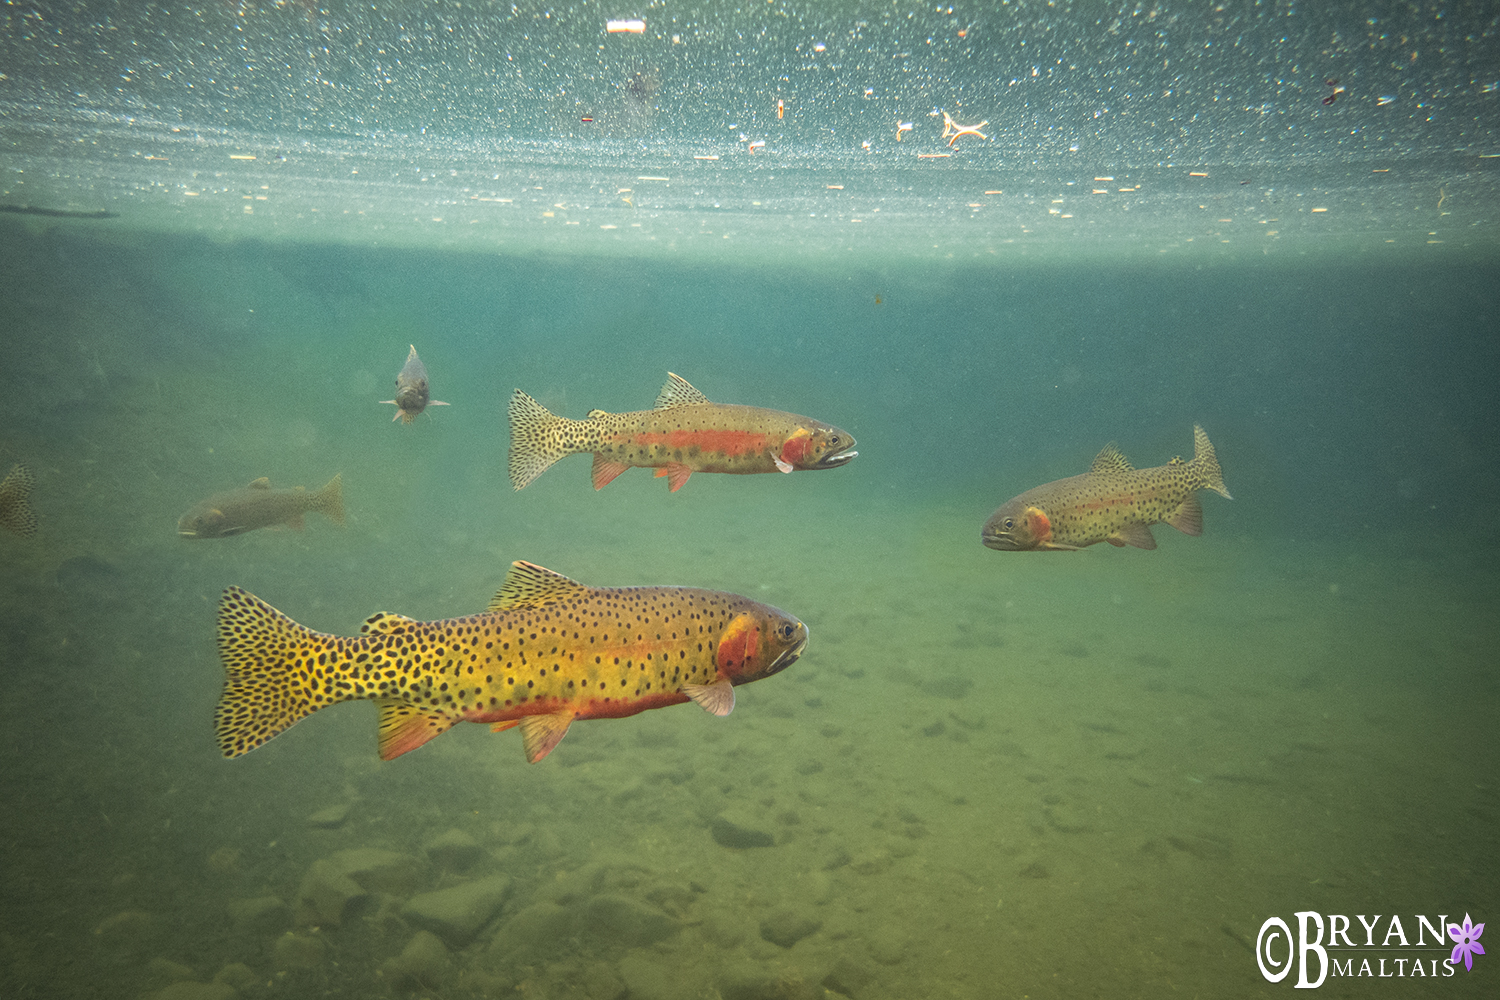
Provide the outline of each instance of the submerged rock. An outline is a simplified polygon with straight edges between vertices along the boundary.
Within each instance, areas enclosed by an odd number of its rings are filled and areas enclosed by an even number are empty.
[[[433,863],[446,870],[461,873],[469,870],[484,857],[484,850],[473,836],[462,830],[454,828],[434,838],[426,844],[425,851],[428,857]]]
[[[714,840],[722,846],[741,849],[774,846],[775,839],[758,817],[746,810],[738,809],[728,809],[715,816],[710,826]]]
[[[236,962],[224,966],[214,977],[213,982],[228,985],[238,990],[243,990],[254,986],[260,982],[259,978],[249,966],[243,963]]]
[[[336,852],[327,859],[337,870],[351,878],[367,891],[406,896],[421,889],[427,882],[429,872],[426,863],[413,856],[376,848],[357,848]]]
[[[240,994],[232,987],[223,983],[209,983],[182,981],[171,985],[153,995],[151,1000],[235,1000]]]
[[[291,919],[291,908],[277,896],[266,896],[252,899],[232,900],[227,905],[227,910],[237,932],[243,934],[278,934],[287,929]]]
[[[311,865],[298,890],[296,909],[296,923],[302,926],[325,925],[339,926],[361,908],[369,895],[362,886],[327,860],[320,859]]]
[[[496,915],[508,894],[510,878],[502,874],[446,889],[421,894],[410,899],[402,909],[401,915],[410,922],[436,934],[455,947],[463,947]]]
[[[157,936],[162,928],[154,914],[139,910],[126,910],[107,918],[96,926],[93,933],[107,947],[119,949],[134,950],[146,948]]]
[[[387,961],[381,968],[382,975],[399,988],[416,990],[425,989],[437,989],[453,970],[454,962],[446,946],[436,935],[424,930],[419,930],[398,956]]]
[[[343,825],[347,818],[351,805],[346,803],[327,807],[311,814],[307,819],[307,824],[313,828],[334,829]]]
[[[276,940],[273,950],[273,959],[276,970],[280,971],[313,969],[322,963],[326,955],[326,945],[320,938],[309,935],[289,932]]]
[[[790,948],[798,942],[821,929],[822,921],[810,912],[792,907],[784,907],[775,911],[760,923],[760,933],[762,938],[784,948]]]
[[[578,911],[575,917],[575,932],[581,936],[585,934],[599,938],[603,943],[631,947],[640,947],[656,943],[677,933],[682,925],[659,909],[624,896],[612,895],[599,895],[587,901]]]

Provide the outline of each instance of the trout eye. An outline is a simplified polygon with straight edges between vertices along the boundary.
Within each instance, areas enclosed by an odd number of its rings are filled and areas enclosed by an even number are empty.
[[[1005,530],[1011,530],[1014,526],[1014,521],[1010,518],[1006,518],[1003,523]]]
[[[840,442],[841,438],[837,435],[833,435],[830,440],[830,444],[833,446],[837,446]]]
[[[795,627],[790,624],[784,624],[780,627],[779,632],[780,636],[785,640],[790,640],[795,634]]]

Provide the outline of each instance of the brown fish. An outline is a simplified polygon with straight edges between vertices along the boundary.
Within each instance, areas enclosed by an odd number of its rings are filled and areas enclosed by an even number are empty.
[[[451,404],[430,399],[427,372],[417,353],[415,346],[411,345],[408,357],[396,380],[397,392],[395,399],[381,402],[396,405],[399,411],[392,417],[409,424],[428,406],[446,406]]]
[[[744,474],[826,469],[841,466],[856,457],[855,440],[848,432],[805,416],[756,407],[714,403],[682,378],[670,372],[653,409],[615,414],[593,409],[582,422],[557,416],[517,388],[509,404],[511,431],[509,474],[516,491],[522,489],[559,459],[577,453],[593,453],[592,482],[597,491],[632,466],[655,468],[657,477],[667,477],[673,493],[696,471]]]
[[[300,531],[304,526],[304,512],[318,511],[342,526],[345,518],[342,498],[340,473],[317,492],[311,493],[301,486],[291,489],[272,489],[268,478],[262,477],[239,489],[215,495],[191,508],[179,521],[178,534],[185,538],[214,538],[227,537],[274,525],[286,524]]]
[[[218,645],[227,680],[214,717],[219,747],[225,758],[246,754],[318,709],[347,700],[374,700],[379,709],[379,753],[386,761],[414,749],[461,722],[490,724],[496,732],[520,726],[526,758],[534,764],[553,750],[575,720],[623,717],[692,700],[713,715],[727,716],[735,705],[734,687],[776,674],[799,659],[809,634],[803,622],[773,607],[731,593],[682,587],[593,588],[531,563],[514,562],[499,592],[482,614],[425,623],[386,612],[368,618],[357,637],[334,636],[308,630],[241,588],[226,589],[218,612]]]
[[[1164,522],[1194,537],[1202,534],[1202,508],[1195,492],[1208,488],[1230,499],[1214,449],[1202,427],[1194,426],[1195,454],[1191,462],[1176,458],[1166,465],[1136,471],[1113,444],[1104,447],[1087,473],[1046,484],[1019,495],[997,509],[986,522],[982,532],[983,545],[997,550],[1073,550],[1105,540],[1115,546],[1131,545],[1148,550],[1157,547],[1149,525]]]
[[[29,503],[29,496],[34,484],[34,479],[30,471],[24,465],[16,463],[0,483],[0,526],[22,536],[31,536],[36,532],[38,523]]]

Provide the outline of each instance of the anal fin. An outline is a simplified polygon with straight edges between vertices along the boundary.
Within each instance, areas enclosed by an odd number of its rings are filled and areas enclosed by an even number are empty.
[[[458,720],[438,712],[424,711],[403,702],[386,700],[377,702],[380,708],[378,729],[379,753],[382,760],[389,760],[415,749],[452,727]]]
[[[564,737],[575,715],[571,711],[558,713],[524,716],[518,723],[522,733],[524,750],[529,763],[537,763],[548,755]]]
[[[600,490],[614,479],[627,470],[630,466],[607,458],[601,453],[595,453],[593,463],[591,475],[594,488]]]
[[[721,717],[726,716],[732,712],[735,702],[733,687],[727,678],[721,676],[714,682],[708,685],[686,684],[682,690],[697,704],[711,714]]]
[[[1190,536],[1200,536],[1203,531],[1203,510],[1200,502],[1195,494],[1190,494],[1176,511],[1164,519],[1165,523]]]

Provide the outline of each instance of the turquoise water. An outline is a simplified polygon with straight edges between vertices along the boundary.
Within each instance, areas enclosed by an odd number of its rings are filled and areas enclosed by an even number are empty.
[[[1275,994],[1255,956],[1264,922],[1306,910],[1351,921],[1324,995],[1483,996],[1493,992],[1493,953],[1451,971],[1422,923],[1485,922],[1496,913],[1497,497],[1495,24],[1481,8],[1406,12],[1133,8],[1102,17],[1026,4],[996,10],[474,8],[432,4],[375,11],[293,5],[6,16],[0,239],[7,409],[0,461],[34,471],[35,537],[0,536],[0,845],[0,994],[9,997],[960,998]],[[726,719],[687,705],[575,726],[547,760],[528,766],[517,733],[463,725],[396,761],[377,759],[373,707],[335,705],[235,761],[218,756],[211,720],[223,677],[213,639],[217,595],[241,585],[313,629],[349,636],[376,610],[435,620],[483,610],[515,558],[600,586],[674,584],[730,590],[783,608],[809,625],[808,650],[787,672],[745,687]],[[506,400],[517,386],[566,417],[648,407],[671,370],[716,400],[800,412],[851,430],[862,454],[843,469],[783,476],[696,475],[677,493],[639,469],[594,492],[585,456],[565,459],[520,493],[506,479]],[[1233,501],[1203,493],[1204,536],[1155,527],[1159,549],[1006,554],[978,542],[989,511],[1027,488],[1077,473],[1111,440],[1140,468],[1190,454],[1195,422],[1213,439]],[[341,474],[349,520],[201,542],[177,538],[176,519],[201,499],[259,478],[312,489]],[[443,407],[405,427],[382,404],[414,343]],[[937,108],[993,135],[946,146]],[[615,15],[646,18],[641,37],[602,30]]]

